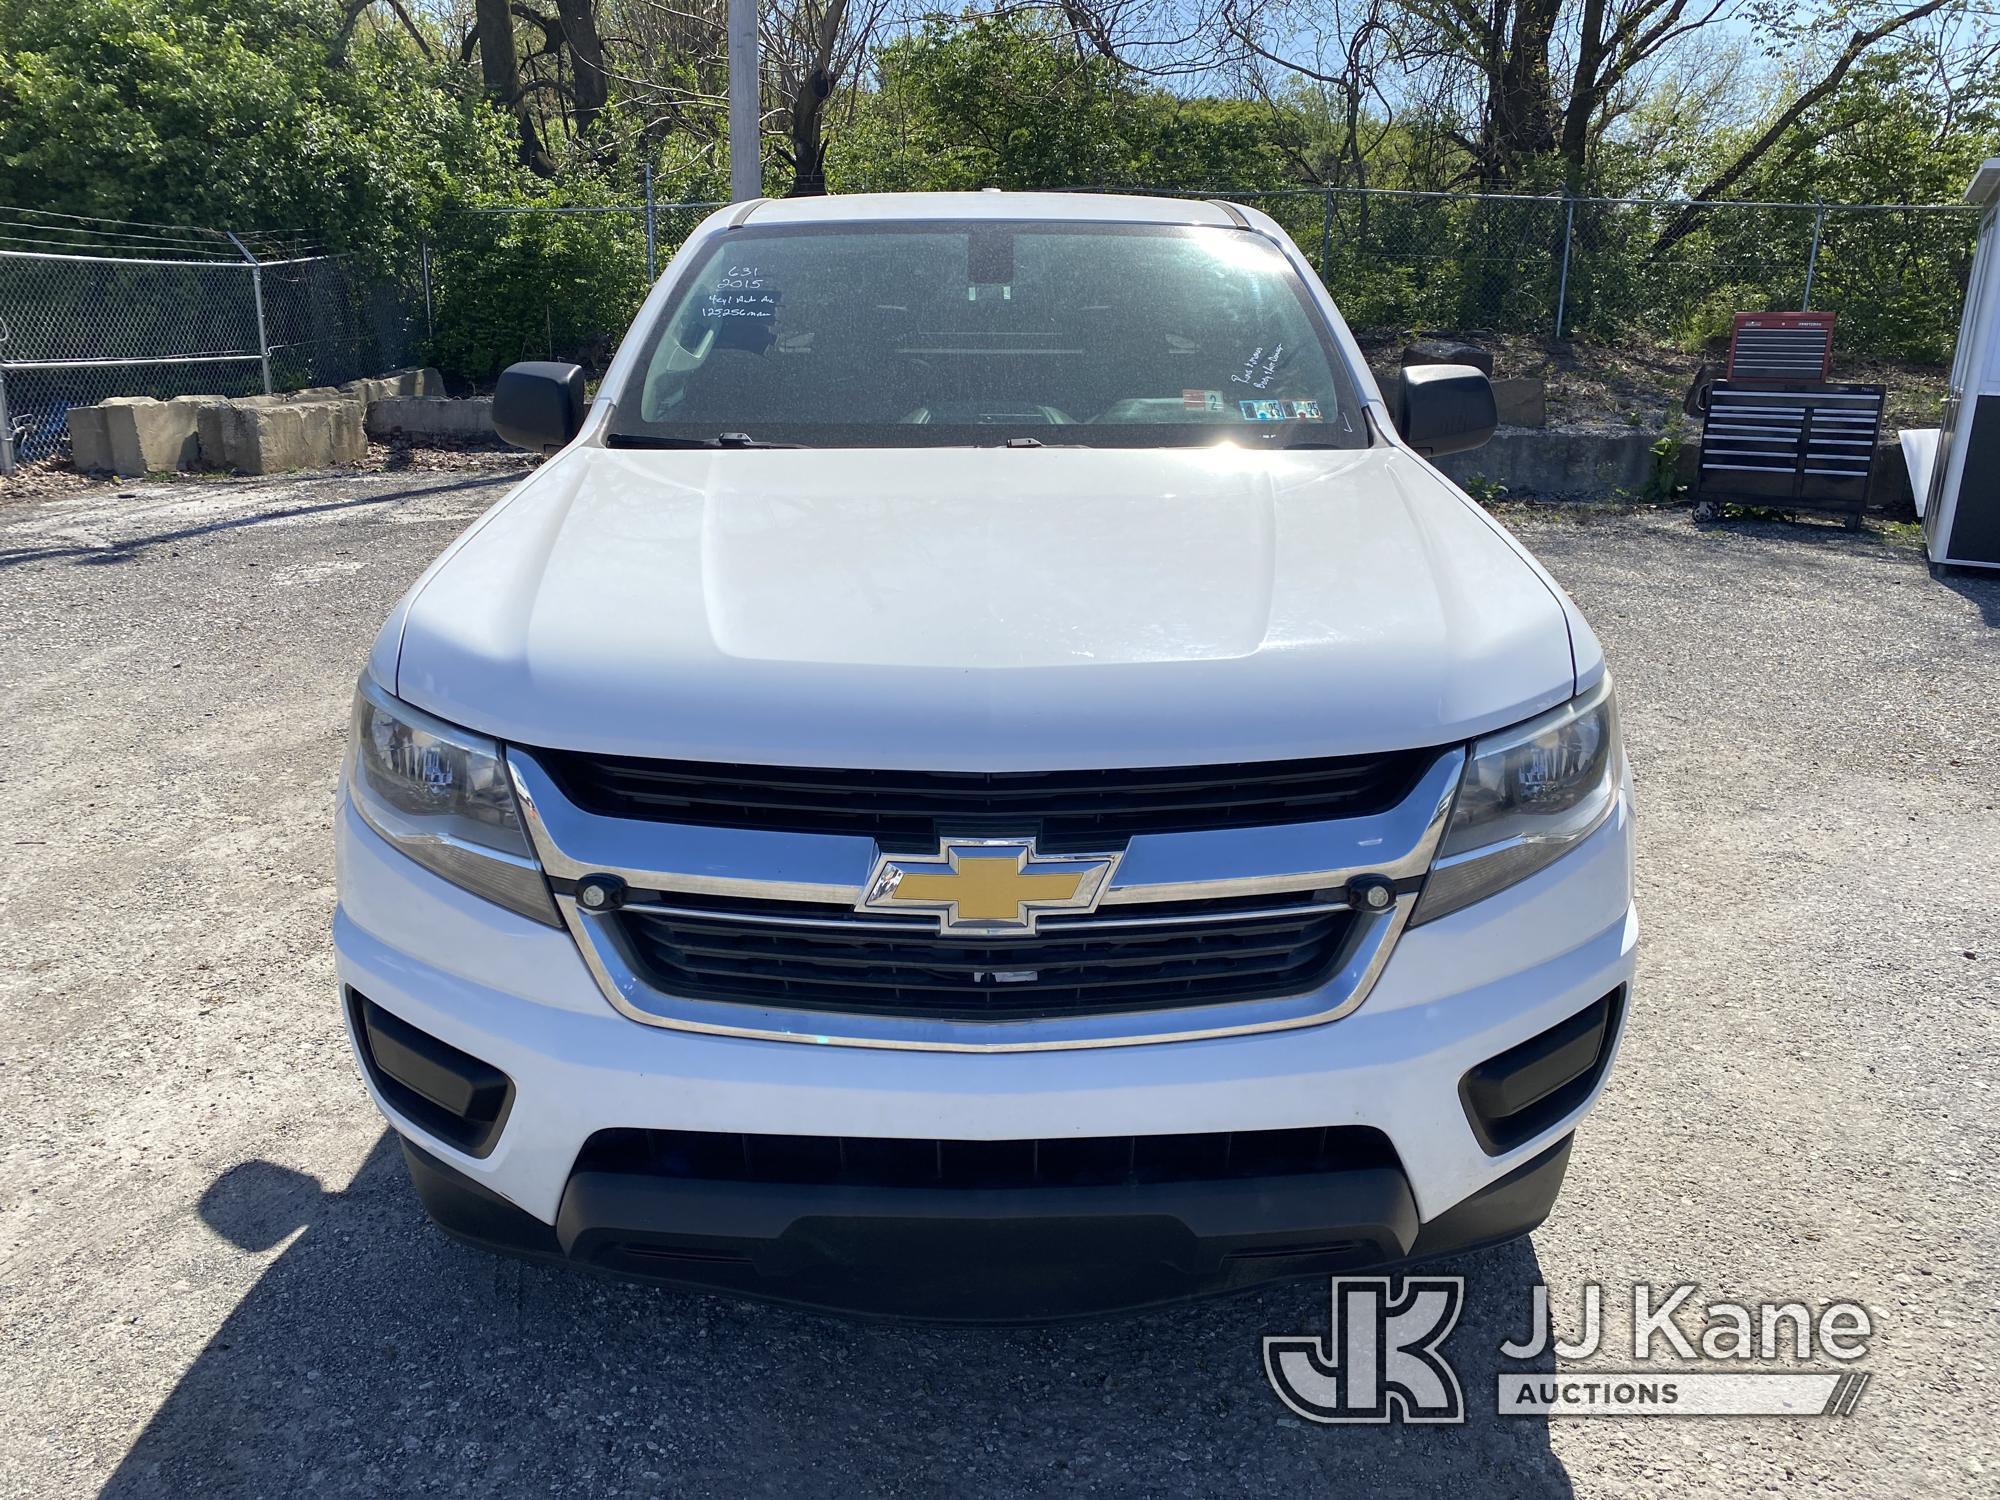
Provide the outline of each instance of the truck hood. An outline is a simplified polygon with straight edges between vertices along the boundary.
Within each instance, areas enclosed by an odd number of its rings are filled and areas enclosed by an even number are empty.
[[[1562,701],[1576,688],[1569,633],[1559,595],[1509,537],[1421,462],[1398,450],[1249,453],[1228,447],[1188,450],[997,449],[644,451],[581,448],[555,459],[458,539],[406,601],[393,690],[432,713],[515,743],[660,757],[747,763],[978,770],[1189,764],[1361,753],[1466,739]]]

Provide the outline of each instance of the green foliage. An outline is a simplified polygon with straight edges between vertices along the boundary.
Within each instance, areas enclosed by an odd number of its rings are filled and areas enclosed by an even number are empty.
[[[611,103],[588,140],[551,134],[556,180],[535,179],[515,162],[516,130],[440,34],[426,50],[373,9],[343,37],[341,0],[0,0],[0,203],[112,218],[228,227],[299,229],[413,291],[419,243],[431,241],[435,359],[458,379],[485,381],[510,359],[555,353],[599,368],[645,291],[644,223],[639,215],[464,214],[466,206],[634,205],[649,162],[660,201],[724,196],[711,60],[656,57],[645,89],[615,70]],[[1243,195],[1276,218],[1315,261],[1356,327],[1380,335],[1428,327],[1546,333],[1554,317],[1565,217],[1560,200],[1483,201],[1443,192],[1467,181],[1469,123],[1439,108],[1365,123],[1366,161],[1350,161],[1332,93],[1300,85],[1270,97],[1182,96],[1079,45],[1054,6],[938,16],[873,48],[858,84],[830,104],[828,177],[836,191],[1104,186]],[[1800,305],[1815,212],[1718,204],[1663,248],[1672,209],[1581,202],[1576,209],[1562,333],[1599,340],[1673,340],[1692,350],[1725,336],[1732,312]],[[1840,90],[1806,115],[1732,191],[1741,198],[1806,203],[1950,202],[2000,138],[2000,86],[1982,76],[1945,89],[1919,54],[1889,51],[1860,63]],[[1812,300],[1839,313],[1839,350],[1934,361],[1948,354],[1973,238],[1968,216],[1827,211]],[[1709,79],[1662,74],[1611,121],[1591,168],[1600,191],[1670,193],[1710,177],[1768,122],[1713,126],[1751,81],[1738,58]],[[1553,161],[1521,165],[1523,191],[1559,187]],[[663,215],[660,263],[700,214]],[[1404,196],[1325,195],[1322,184],[1424,190]],[[679,86],[694,103],[677,114],[647,90]],[[788,175],[773,156],[766,189],[784,192]]]
[[[535,208],[599,206],[630,201],[601,181],[567,182],[562,192],[508,205],[523,212],[453,215],[439,222],[431,243],[434,337],[430,356],[449,377],[486,383],[516,360],[561,358],[600,372],[647,291],[644,222],[638,213],[536,213]]]
[[[838,190],[870,190],[1143,186],[1197,190],[1285,185],[1307,140],[1303,119],[1250,101],[1210,98],[1186,100],[1140,82],[1095,53],[1079,54],[1069,34],[1046,12],[1027,11],[934,21],[879,51],[876,86],[858,99],[854,121],[833,135],[828,174]]]
[[[1736,186],[1733,195],[1754,202],[1826,204],[1813,280],[1812,305],[1837,312],[1837,349],[1933,363],[1948,358],[1973,246],[1975,225],[1970,214],[1843,207],[1852,204],[1953,203],[2000,137],[2000,92],[1984,77],[1955,97],[1941,93],[1922,54],[1890,51],[1858,63],[1840,90],[1806,114]],[[1623,219],[1582,267],[1582,323],[1602,337],[1644,326],[1696,350],[1726,340],[1731,313],[1801,307],[1817,215],[1813,208],[1755,208],[1722,203],[1700,212],[1696,229],[1660,256],[1648,252],[1664,216],[1640,209],[1596,210],[1595,217]],[[1732,159],[1766,120],[1710,135],[1692,169],[1698,179]]]
[[[1679,458],[1683,444],[1683,429],[1676,418],[1649,448],[1650,460],[1648,474],[1639,496],[1640,503],[1652,505],[1668,505],[1674,503],[1685,489],[1678,475]]]
[[[1920,51],[1891,50],[1858,61],[1840,90],[1802,117],[1796,128],[1739,182],[1736,197],[1785,202],[1942,203],[1958,201],[1973,172],[2000,140],[2000,84],[1989,76],[1975,79],[1955,95],[1937,86],[1931,61]],[[1748,136],[1764,129],[1765,120],[1710,137],[1711,155],[1699,167],[1703,172],[1734,156]]]
[[[403,39],[364,26],[339,46],[340,13],[332,0],[0,0],[0,202],[123,219],[245,228],[305,228],[336,249],[354,250],[382,265],[398,260],[438,210],[475,190],[510,186],[516,177],[507,127],[446,68],[426,61]]]
[[[1760,163],[1739,189],[1745,197],[1861,203],[1951,203],[1961,196],[1973,172],[2000,142],[2000,91],[1989,76],[1975,80],[1971,93],[1954,98],[1940,93],[1921,54],[1894,52],[1863,60],[1840,92],[1806,117],[1785,144]],[[1821,240],[1813,303],[1838,311],[1840,344],[1920,360],[1946,360],[1955,334],[1955,313],[1969,269],[1974,237],[1969,216],[1886,210],[1861,213],[1829,213]]]

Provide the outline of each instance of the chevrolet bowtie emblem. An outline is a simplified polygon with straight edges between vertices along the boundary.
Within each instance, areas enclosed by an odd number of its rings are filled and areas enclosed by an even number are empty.
[[[1033,839],[945,838],[936,856],[879,854],[857,911],[936,916],[941,933],[959,935],[1032,935],[1040,913],[1086,913],[1094,909],[1121,857],[1117,854],[1038,855]]]

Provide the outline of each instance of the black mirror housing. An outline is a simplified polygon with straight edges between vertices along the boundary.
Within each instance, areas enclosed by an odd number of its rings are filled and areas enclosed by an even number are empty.
[[[576,365],[546,361],[533,361],[513,364],[501,374],[495,388],[492,409],[493,426],[498,434],[508,444],[537,453],[551,453],[567,444],[581,428],[586,410],[584,371]]]
[[[1490,438],[1498,425],[1496,400],[1489,378],[1475,366],[1442,364],[1404,366],[1392,408],[1398,432],[1410,446],[1428,457],[1478,448]]]

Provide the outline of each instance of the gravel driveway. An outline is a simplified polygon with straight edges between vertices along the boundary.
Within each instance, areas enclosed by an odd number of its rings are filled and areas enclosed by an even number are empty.
[[[1462,1261],[1471,1307],[1450,1343],[1473,1409],[1465,1428],[1312,1428],[1284,1414],[1259,1372],[1259,1334],[1324,1330],[1326,1287],[1304,1284],[1112,1322],[1005,1332],[887,1329],[562,1274],[465,1250],[427,1227],[352,1069],[333,1000],[330,812],[351,684],[376,623],[424,564],[515,472],[496,459],[452,472],[80,489],[0,509],[0,1006],[0,1494],[734,1493],[783,1489],[1537,1494],[1991,1495],[2000,1465],[1996,1046],[2000,961],[2000,584],[1932,579],[1909,547],[1811,525],[1696,529],[1684,514],[1510,517],[1597,624],[1620,680],[1641,801],[1641,984],[1619,1073],[1580,1139],[1564,1201],[1532,1242]],[[1490,1413],[1498,1343],[1526,1326],[1527,1286],[1545,1280],[1567,1326],[1584,1282],[1624,1285],[1696,1281],[1703,1298],[1861,1299],[1876,1311],[1872,1385],[1851,1419],[1505,1420]]]

